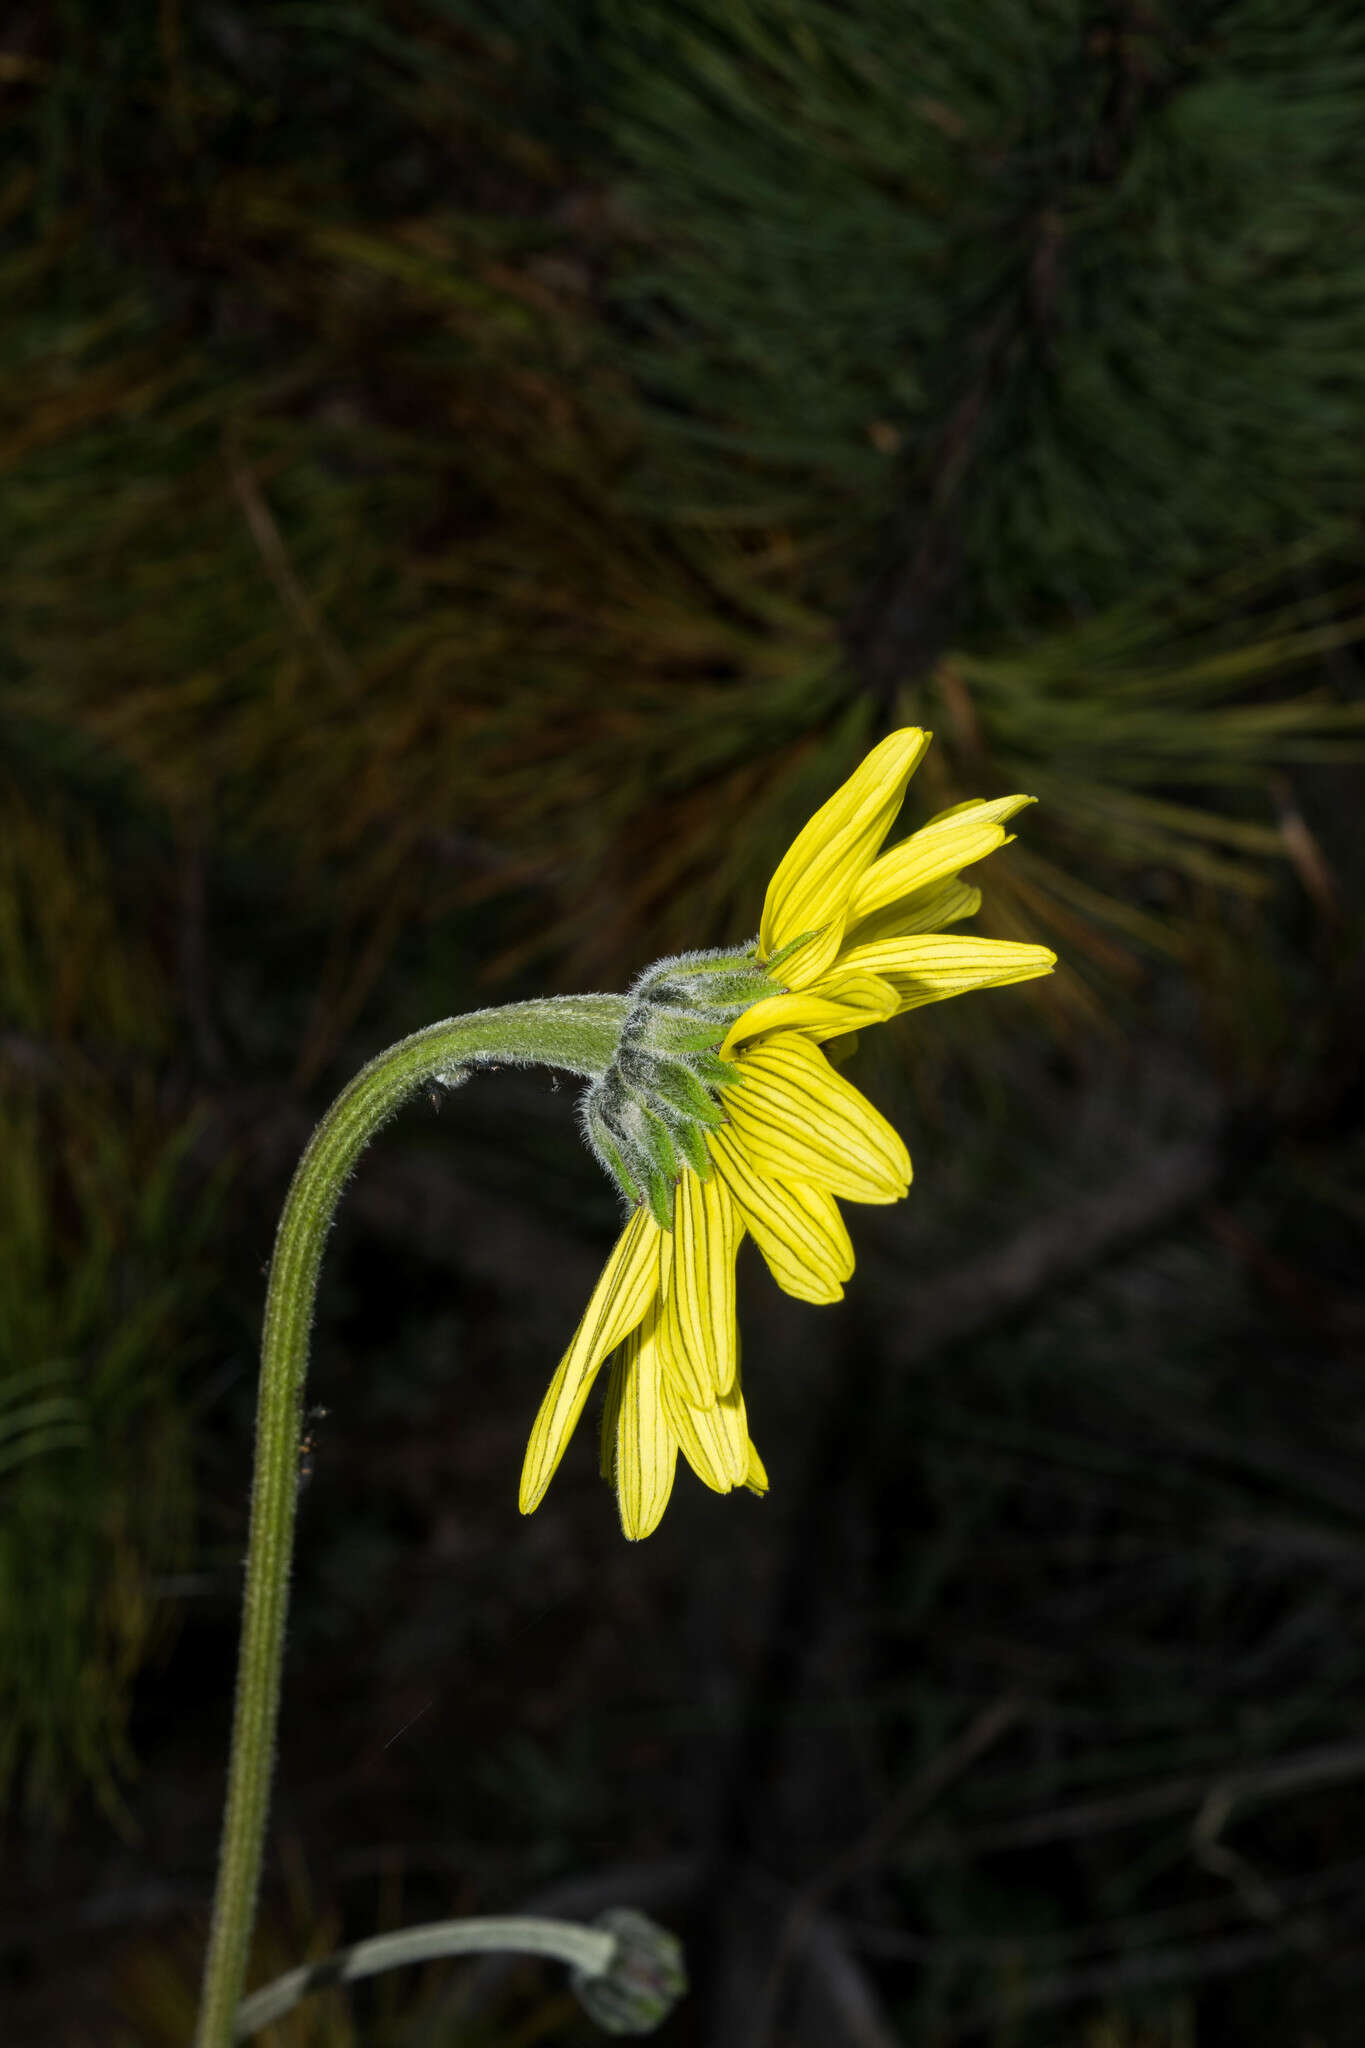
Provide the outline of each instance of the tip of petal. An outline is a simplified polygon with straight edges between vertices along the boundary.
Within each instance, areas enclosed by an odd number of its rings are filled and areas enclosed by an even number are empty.
[[[876,762],[889,777],[905,771],[907,762],[917,766],[931,744],[933,735],[931,730],[913,725],[896,729],[879,742],[867,758],[869,762]]]
[[[618,1495],[622,1533],[629,1542],[640,1542],[655,1532],[661,1521],[668,1503],[666,1495],[640,1504]]]
[[[827,967],[837,951],[852,890],[875,855],[901,803],[905,788],[932,737],[920,727],[906,727],[890,734],[876,745],[796,835],[769,883],[760,923],[760,954],[770,960],[800,935],[823,931],[785,970],[783,980],[791,988],[807,986]]]

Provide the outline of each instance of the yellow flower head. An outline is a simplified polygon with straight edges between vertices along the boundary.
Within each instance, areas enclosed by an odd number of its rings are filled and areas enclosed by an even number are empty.
[[[641,978],[614,1068],[587,1095],[584,1119],[597,1152],[635,1205],[534,1421],[521,1478],[520,1508],[530,1514],[541,1501],[602,1364],[612,1360],[602,1431],[602,1472],[615,1483],[625,1535],[642,1539],[658,1525],[672,1490],[678,1450],[711,1489],[766,1491],[767,1477],[750,1437],[740,1384],[734,1277],[737,1249],[747,1231],[783,1290],[811,1303],[838,1301],[855,1259],[836,1199],[889,1204],[907,1193],[912,1165],[898,1133],[829,1063],[821,1045],[921,1005],[974,989],[1026,980],[1051,971],[1056,957],[1045,947],[944,934],[981,903],[959,871],[1007,842],[1006,822],[1032,799],[1020,796],[956,806],[883,854],[881,848],[930,735],[910,727],[885,738],[800,832],[770,881],[755,947],[664,962]]]

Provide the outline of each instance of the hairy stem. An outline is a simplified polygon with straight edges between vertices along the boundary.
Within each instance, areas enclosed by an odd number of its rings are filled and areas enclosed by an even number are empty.
[[[197,2048],[230,2048],[245,1976],[263,1854],[279,1704],[308,1345],[323,1246],[344,1184],[367,1142],[411,1094],[435,1078],[448,1080],[479,1064],[539,1062],[591,1078],[605,1070],[617,1048],[628,1002],[616,996],[580,996],[529,1002],[443,1021],[401,1041],[367,1064],[324,1115],[301,1159],[285,1201],[274,1248],[265,1311],[245,1592],[229,1776],[218,1875],[196,2041]]]

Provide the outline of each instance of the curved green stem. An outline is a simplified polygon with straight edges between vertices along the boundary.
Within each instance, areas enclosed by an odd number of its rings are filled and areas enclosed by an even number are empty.
[[[274,1247],[265,1310],[245,1593],[227,1797],[217,1883],[196,2040],[197,2048],[229,2048],[244,1981],[261,1867],[274,1754],[287,1608],[308,1342],[323,1246],[344,1184],[367,1142],[412,1093],[435,1078],[450,1081],[478,1064],[541,1062],[592,1078],[607,1068],[618,1044],[628,1004],[621,996],[580,996],[536,1001],[474,1013],[434,1025],[390,1047],[362,1070],[327,1111],[300,1160],[286,1199]]]
[[[579,1924],[539,1917],[466,1918],[410,1928],[395,1933],[371,1938],[338,1951],[320,1963],[304,1965],[285,1974],[246,1998],[236,2011],[236,2038],[244,2039],[290,2010],[312,1991],[376,1974],[399,1966],[460,1955],[505,1952],[539,1955],[563,1961],[589,1977],[607,1972],[618,1944],[611,1933]]]

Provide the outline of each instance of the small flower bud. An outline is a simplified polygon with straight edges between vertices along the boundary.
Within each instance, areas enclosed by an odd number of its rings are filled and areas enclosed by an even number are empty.
[[[681,1944],[677,1938],[644,1915],[629,1908],[611,1908],[599,1915],[594,1926],[614,1937],[616,1946],[606,1970],[593,1976],[579,1969],[572,1973],[571,1986],[587,2014],[604,2032],[620,2035],[649,2033],[663,2023],[688,1987]]]

